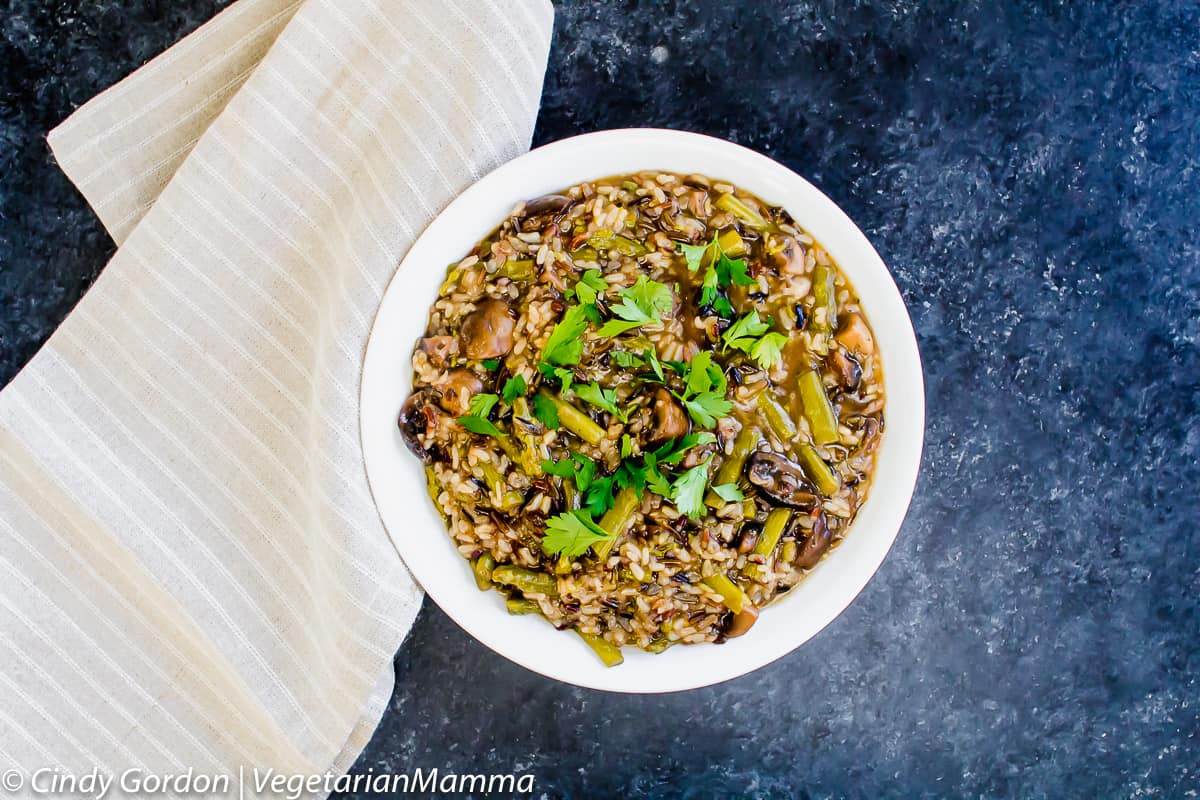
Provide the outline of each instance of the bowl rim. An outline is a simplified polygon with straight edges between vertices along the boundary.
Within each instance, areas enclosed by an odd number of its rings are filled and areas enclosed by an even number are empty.
[[[708,686],[748,674],[788,654],[820,632],[852,603],[880,566],[897,537],[911,501],[919,471],[925,422],[924,386],[917,340],[905,304],[886,265],[863,233],[835,203],[798,174],[769,157],[732,142],[692,132],[658,128],[627,128],[592,132],[552,142],[505,163],[471,185],[447,205],[414,241],[383,292],[365,349],[360,384],[360,435],[369,487],[388,535],[405,564],[433,601],[463,629],[494,652],[541,675],[579,686],[622,693],[674,692]],[[787,210],[828,252],[854,285],[881,349],[888,419],[880,444],[872,490],[843,541],[800,584],[765,608],[753,632],[719,646],[673,647],[658,656],[627,647],[625,665],[606,669],[579,638],[554,629],[539,616],[509,617],[497,592],[479,592],[471,578],[469,562],[459,554],[426,492],[422,467],[402,444],[394,420],[400,404],[411,389],[411,350],[427,324],[429,308],[449,264],[460,260],[473,244],[492,230],[519,201],[603,177],[652,169],[678,173],[698,173],[729,182]],[[413,292],[399,290],[412,282]]]

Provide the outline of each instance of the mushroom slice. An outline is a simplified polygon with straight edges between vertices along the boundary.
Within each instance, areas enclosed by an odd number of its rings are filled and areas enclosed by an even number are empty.
[[[463,321],[460,334],[463,348],[468,358],[478,360],[505,356],[512,348],[515,323],[512,317],[508,304],[501,300],[489,299],[481,302]]]
[[[828,528],[824,512],[820,511],[814,519],[812,528],[805,538],[799,549],[794,565],[798,567],[808,569],[816,565],[827,550],[831,543],[831,534]]]
[[[864,356],[874,353],[874,341],[870,329],[861,315],[857,313],[848,314],[842,327],[835,336],[836,340],[849,350]]]
[[[851,356],[839,349],[834,349],[827,358],[826,362],[837,378],[840,385],[849,392],[856,392],[861,382],[862,369],[859,363]]]
[[[431,364],[438,367],[446,366],[449,362],[450,358],[458,353],[458,341],[456,337],[448,335],[440,335],[422,338],[419,344],[420,350],[426,354]]]
[[[687,434],[689,427],[688,416],[666,389],[660,388],[655,392],[653,409],[654,419],[654,425],[651,435],[651,442],[656,443],[678,438]]]
[[[451,371],[436,385],[441,394],[440,405],[449,413],[455,416],[462,416],[469,412],[471,397],[483,390],[483,382],[469,370],[460,368]]]
[[[437,420],[437,411],[430,403],[429,393],[423,390],[415,392],[407,398],[401,409],[398,419],[398,426],[403,440],[410,450],[427,465],[433,462],[432,454],[421,444],[421,438],[431,426],[435,425]]]
[[[801,466],[779,455],[764,451],[757,451],[751,455],[747,463],[747,477],[769,501],[776,505],[807,509],[815,507],[819,501],[817,490],[804,474]]]
[[[743,635],[754,625],[758,618],[759,612],[753,605],[746,604],[741,612],[729,615],[728,619],[722,632],[726,638],[734,638]]]

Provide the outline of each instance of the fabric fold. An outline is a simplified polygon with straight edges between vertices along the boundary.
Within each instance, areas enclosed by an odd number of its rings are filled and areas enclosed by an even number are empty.
[[[545,1],[240,0],[205,26],[76,113],[49,136],[55,155],[121,246],[86,296],[45,346],[0,395],[0,524],[8,541],[2,554],[0,650],[15,668],[0,672],[7,699],[0,707],[0,739],[20,768],[196,770],[234,774],[240,766],[306,774],[347,770],[373,731],[392,691],[391,661],[422,600],[385,534],[367,488],[357,429],[361,357],[381,293],[413,239],[458,192],[529,146],[549,46],[553,11]]]

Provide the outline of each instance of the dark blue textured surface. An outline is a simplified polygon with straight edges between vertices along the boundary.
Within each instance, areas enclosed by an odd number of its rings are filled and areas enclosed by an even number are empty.
[[[771,667],[720,687],[675,696],[623,697],[558,686],[493,656],[428,605],[396,662],[398,688],[390,710],[356,770],[531,771],[545,796],[1017,796],[1186,797],[1200,792],[1200,465],[1200,11],[1194,3],[983,5],[669,2],[658,5],[560,1],[537,144],[592,129],[637,125],[677,126],[729,138],[777,157],[813,181],[860,223],[891,267],[913,314],[926,365],[929,417],[924,470],[909,519],[891,556],[856,603],[814,641]],[[0,381],[8,379],[51,331],[106,260],[112,245],[47,155],[41,136],[71,109],[207,17],[218,3],[139,0],[73,3],[9,0],[0,18]]]

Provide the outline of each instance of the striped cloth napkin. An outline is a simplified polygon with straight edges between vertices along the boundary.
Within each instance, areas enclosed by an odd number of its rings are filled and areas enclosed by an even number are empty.
[[[59,767],[62,772],[235,773],[239,767],[303,774],[345,771],[370,738],[393,688],[392,662],[422,599],[386,536],[369,493],[358,439],[358,391],[362,354],[380,295],[413,239],[458,192],[530,145],[554,15],[547,0],[240,0],[163,55],[83,107],[48,137],[55,155],[120,246],[75,311],[0,397],[0,770]]]

